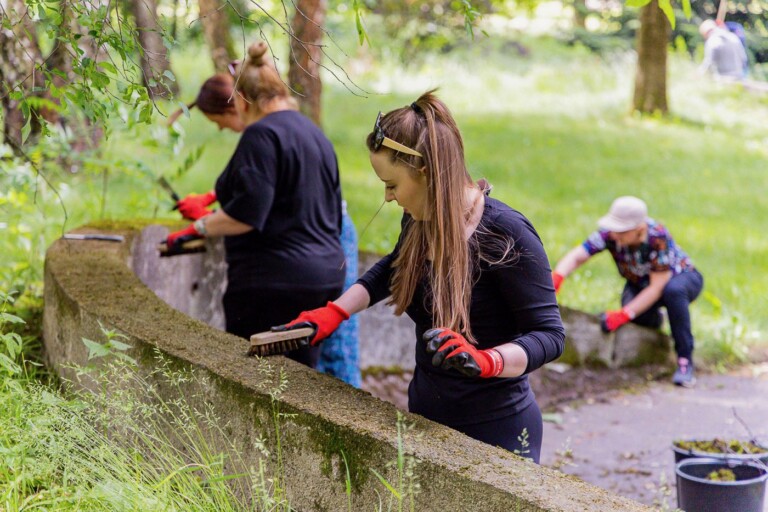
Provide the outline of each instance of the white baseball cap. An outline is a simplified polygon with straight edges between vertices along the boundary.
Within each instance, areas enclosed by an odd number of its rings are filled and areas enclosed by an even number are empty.
[[[599,228],[609,231],[618,232],[625,232],[637,228],[647,220],[647,207],[645,201],[633,196],[623,196],[615,199],[612,204],[607,214],[598,220],[598,224]]]

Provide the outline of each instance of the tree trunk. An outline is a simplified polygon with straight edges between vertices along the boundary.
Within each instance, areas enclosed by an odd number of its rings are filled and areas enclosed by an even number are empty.
[[[235,53],[233,41],[229,29],[229,23],[226,14],[227,5],[222,3],[221,0],[199,0],[199,5],[200,17],[203,27],[205,40],[209,48],[214,66],[216,72],[227,72],[229,63],[235,58]]]
[[[327,6],[326,0],[297,0],[295,13],[291,23],[292,33],[290,43],[291,54],[288,78],[291,87],[298,101],[301,112],[314,121],[316,125],[321,126],[321,99],[322,85],[320,75],[322,52],[321,46],[323,34],[322,27]]]
[[[30,134],[38,134],[40,127],[38,113],[31,109],[26,117],[22,109],[23,99],[33,95],[41,95],[38,91],[42,90],[45,82],[42,67],[43,60],[34,25],[23,0],[6,0],[3,14],[5,18],[0,29],[0,99],[3,111],[3,140],[14,148],[15,152],[19,152],[23,142],[22,132],[26,122],[30,122]]]
[[[582,29],[586,29],[586,22],[587,14],[589,11],[586,5],[586,0],[573,0],[574,16],[574,27]]]
[[[170,92],[175,95],[178,91],[178,83],[164,76],[165,71],[170,71],[170,63],[167,51],[162,39],[162,31],[157,18],[157,0],[131,0],[130,4],[135,19],[138,41],[141,47],[141,65],[144,83],[147,87],[152,98],[167,96]]]
[[[77,22],[79,16],[90,16],[100,8],[105,7],[103,23],[109,23],[108,0],[92,0],[76,4],[67,0],[62,0],[57,4],[62,21],[57,30],[57,42],[46,60],[46,67],[50,72],[50,80],[54,87],[61,88],[80,80],[74,71],[76,59],[78,66],[85,57],[97,62],[108,58],[106,50],[93,36],[88,33],[88,28]],[[78,116],[76,112],[70,112],[69,116],[60,122],[66,126],[71,146],[77,152],[97,147],[103,136],[103,127],[82,116]],[[51,101],[58,105],[62,104],[60,97],[52,97]],[[74,35],[79,36],[74,45]]]
[[[660,112],[665,115],[668,111],[667,92],[667,48],[670,31],[669,21],[658,6],[658,0],[653,0],[641,9],[640,18],[640,27],[637,37],[637,45],[638,59],[633,104],[634,110],[645,113]]]

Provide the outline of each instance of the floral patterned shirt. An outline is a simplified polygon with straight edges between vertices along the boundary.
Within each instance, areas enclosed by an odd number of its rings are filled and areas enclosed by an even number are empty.
[[[648,234],[647,241],[636,247],[619,246],[615,241],[609,239],[609,231],[603,230],[598,230],[594,232],[586,239],[582,245],[590,256],[607,249],[611,254],[621,275],[632,284],[643,287],[648,285],[651,272],[660,272],[671,270],[673,276],[694,269],[693,263],[687,255],[675,242],[665,227],[651,219],[648,219]]]

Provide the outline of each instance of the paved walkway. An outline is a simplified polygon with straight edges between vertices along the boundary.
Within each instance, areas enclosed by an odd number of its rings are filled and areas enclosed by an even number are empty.
[[[741,369],[738,374],[722,375],[699,375],[696,389],[683,389],[664,382],[653,382],[634,391],[608,392],[582,403],[574,402],[559,407],[560,423],[545,422],[544,443],[541,463],[579,477],[586,481],[646,504],[659,506],[664,510],[673,510],[676,506],[674,459],[671,443],[677,439],[707,439],[717,437],[749,439],[750,435],[734,414],[734,410],[761,443],[768,445],[768,363]]]

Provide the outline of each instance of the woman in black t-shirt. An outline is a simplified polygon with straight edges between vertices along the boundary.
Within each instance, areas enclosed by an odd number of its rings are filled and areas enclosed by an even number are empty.
[[[205,211],[190,227],[169,235],[166,242],[171,251],[186,240],[207,236],[225,236],[226,258],[228,264],[227,289],[223,299],[227,331],[245,338],[291,319],[300,311],[320,305],[341,294],[345,273],[345,258],[339,241],[342,215],[340,182],[336,157],[332,144],[310,120],[296,111],[296,104],[274,66],[267,61],[267,45],[260,41],[249,48],[248,57],[236,70],[234,103],[245,129],[233,155],[217,181],[213,198],[219,202],[221,208],[212,212]],[[287,354],[292,358],[313,367],[317,364],[318,348],[307,347]]]
[[[465,168],[462,137],[447,107],[429,91],[411,105],[378,117],[367,142],[373,169],[385,185],[385,201],[396,201],[404,210],[401,235],[392,253],[382,259],[337,300],[321,308],[301,313],[295,320],[276,329],[288,329],[309,324],[317,330],[310,343],[317,344],[351,315],[389,296],[397,314],[407,313],[416,323],[416,367],[409,391],[409,409],[482,441],[502,447],[538,462],[542,438],[542,419],[526,375],[562,354],[565,334],[554,293],[547,256],[532,224],[520,213],[489,196],[487,183],[475,184]]]

